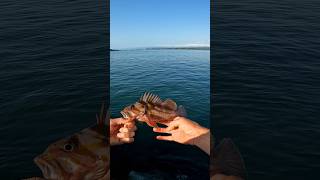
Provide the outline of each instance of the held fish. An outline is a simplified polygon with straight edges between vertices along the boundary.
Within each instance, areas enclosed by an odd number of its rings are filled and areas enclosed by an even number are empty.
[[[162,101],[159,96],[153,94],[148,92],[145,92],[137,102],[131,105],[126,107],[120,112],[125,119],[128,119],[133,120],[137,119],[140,121],[146,122],[149,126],[153,127],[157,127],[157,123],[166,123],[171,121],[176,117],[181,116],[185,117],[186,113],[184,107],[180,105],[179,108],[176,103],[176,102],[170,99],[165,99],[167,100]]]
[[[97,123],[94,125],[70,136],[62,139],[48,146],[48,147],[41,155],[37,156],[34,160],[38,167],[41,169],[44,179],[57,180],[109,180],[109,164],[110,160],[109,151],[109,134],[107,130],[108,116],[102,104],[100,116],[97,115]]]

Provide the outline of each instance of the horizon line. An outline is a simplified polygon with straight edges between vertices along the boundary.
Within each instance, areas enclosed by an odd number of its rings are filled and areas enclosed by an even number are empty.
[[[187,44],[183,45],[163,45],[147,46],[142,46],[132,47],[116,48],[110,47],[110,49],[117,50],[121,50],[138,49],[155,48],[210,48],[210,44]]]

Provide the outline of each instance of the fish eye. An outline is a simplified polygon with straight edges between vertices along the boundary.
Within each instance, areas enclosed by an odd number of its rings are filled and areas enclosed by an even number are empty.
[[[134,105],[132,105],[131,104],[130,109],[133,109],[134,107]]]
[[[68,151],[72,151],[73,149],[73,145],[69,144],[65,144],[64,146],[64,150]]]

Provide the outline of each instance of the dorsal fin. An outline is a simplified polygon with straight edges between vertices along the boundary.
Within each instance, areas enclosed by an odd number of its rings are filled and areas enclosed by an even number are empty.
[[[149,92],[145,92],[143,96],[141,96],[140,101],[146,102],[146,103],[161,104],[162,102],[159,96],[153,94]]]
[[[103,102],[101,106],[100,115],[96,114],[96,125],[92,127],[91,128],[95,131],[103,135],[104,136],[106,136],[107,140],[106,142],[109,142],[110,132],[109,128],[110,112],[109,107],[107,110],[105,107],[105,103]]]
[[[166,108],[174,111],[177,110],[177,105],[174,101],[170,99],[166,99],[162,104],[162,106]]]

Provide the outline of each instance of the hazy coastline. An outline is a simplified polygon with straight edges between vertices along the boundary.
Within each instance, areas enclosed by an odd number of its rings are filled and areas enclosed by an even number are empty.
[[[172,47],[148,47],[132,48],[126,48],[120,49],[122,48],[116,49],[110,49],[110,51],[115,51],[132,50],[210,50],[210,47],[208,46],[191,47],[187,46],[189,47],[183,46],[176,46]]]

